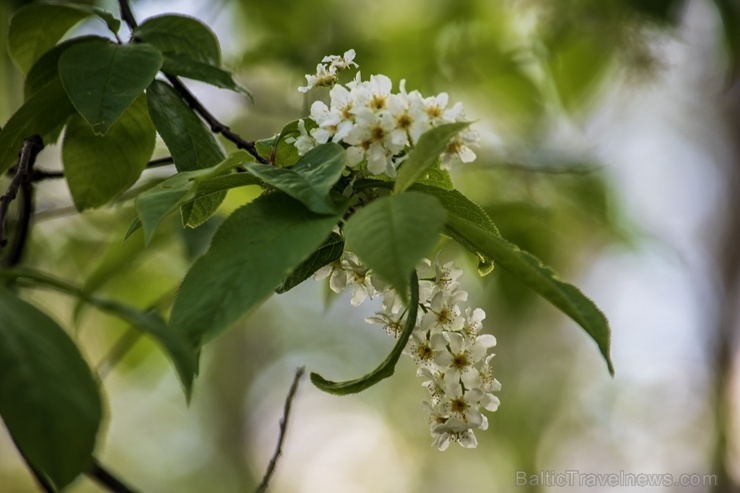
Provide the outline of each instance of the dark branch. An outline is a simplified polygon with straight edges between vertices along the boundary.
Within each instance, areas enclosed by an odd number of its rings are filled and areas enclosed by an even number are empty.
[[[49,171],[45,170],[33,169],[32,176],[31,180],[35,182],[51,179],[63,178],[64,176],[63,171],[59,170],[60,171]]]
[[[132,11],[127,0],[119,0],[119,4],[121,16],[123,20],[129,27],[133,31],[137,27],[137,23]]]
[[[261,482],[254,493],[263,493],[267,490],[268,484],[274,472],[278,459],[282,452],[282,447],[286,434],[291,406],[297,390],[299,382],[305,371],[305,367],[301,367],[296,370],[295,375],[284,405],[283,416],[280,422],[280,431],[275,451],[269,463],[266,471]]]
[[[31,173],[31,181],[35,182],[54,179],[64,178],[64,172],[61,170],[53,171],[33,169]],[[165,157],[159,158],[150,161],[147,165],[147,169],[160,167],[173,164],[174,160],[170,155]],[[15,166],[8,171],[15,173],[16,169]]]
[[[19,259],[25,242],[32,212],[32,169],[37,155],[44,146],[40,137],[36,135],[25,140],[21,152],[16,172],[4,195],[0,199],[0,248],[7,246],[7,216],[10,205],[21,189],[24,196],[24,201],[19,208],[18,230],[22,240],[21,244],[16,240],[13,247],[21,249],[14,255]]]
[[[166,78],[189,106],[204,119],[209,126],[212,132],[221,134],[227,139],[235,144],[239,148],[245,150],[255,157],[256,160],[264,164],[269,164],[267,159],[261,156],[256,149],[254,142],[245,140],[211,114],[183,83],[176,76],[165,73]],[[129,5],[128,0],[119,0],[119,4],[122,18],[132,31],[138,26]]]
[[[269,164],[268,160],[259,154],[253,142],[245,140],[237,134],[231,131],[229,127],[222,123],[212,115],[177,77],[167,74],[165,75],[172,85],[178,92],[186,103],[206,121],[212,132],[221,134],[227,139],[235,144],[239,148],[245,150],[255,157],[256,160],[263,164]]]
[[[168,165],[174,163],[174,160],[171,155],[166,157],[164,157],[152,160],[147,164],[147,168],[154,168]]]
[[[93,463],[91,469],[86,474],[108,490],[114,493],[136,493],[136,491],[129,487],[109,471],[95,459],[93,457]]]

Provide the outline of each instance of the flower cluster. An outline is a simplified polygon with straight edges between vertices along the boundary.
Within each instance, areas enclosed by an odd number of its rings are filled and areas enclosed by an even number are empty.
[[[406,159],[408,150],[416,144],[423,133],[434,127],[442,124],[467,121],[461,102],[448,107],[448,95],[443,93],[430,97],[424,97],[416,90],[407,93],[404,80],[400,81],[398,94],[392,92],[392,82],[386,75],[372,75],[368,81],[362,81],[359,71],[354,79],[345,85],[337,84],[337,70],[357,65],[354,61],[355,52],[351,49],[342,56],[330,56],[323,58],[329,65],[318,64],[316,75],[305,75],[309,85],[298,89],[303,93],[314,87],[331,86],[329,107],[322,101],[313,102],[309,116],[318,127],[307,132],[304,124],[294,145],[302,155],[313,147],[330,141],[345,144],[348,156],[348,165],[354,168],[366,161],[366,170],[373,175],[385,174],[395,178],[397,167]],[[468,163],[475,160],[476,155],[470,148],[478,145],[478,134],[473,130],[465,129],[452,139],[441,159],[441,168],[449,170],[454,162]]]
[[[317,74],[306,74],[307,85],[299,88],[300,92],[305,93],[314,88],[331,86],[335,84],[337,80],[337,73],[350,67],[350,66],[359,67],[354,61],[355,50],[349,50],[342,56],[332,55],[326,56],[322,59],[322,63],[317,64]]]
[[[468,293],[461,289],[458,279],[463,272],[451,262],[441,265],[437,258],[434,263],[425,258],[417,268],[419,283],[419,309],[414,329],[404,351],[418,366],[417,375],[423,378],[423,386],[429,391],[430,399],[422,403],[429,417],[434,446],[444,451],[452,440],[467,448],[477,447],[474,429],[486,430],[488,423],[487,418],[481,412],[481,408],[491,411],[498,409],[499,400],[493,393],[500,389],[500,383],[494,378],[491,362],[494,355],[487,352],[497,343],[493,335],[481,333],[485,312],[479,308],[461,307],[461,303],[467,301]],[[316,279],[330,277],[330,288],[338,293],[349,286],[353,287],[352,305],[356,306],[379,293],[383,299],[383,310],[366,319],[367,322],[381,325],[388,334],[398,337],[406,323],[407,312],[398,293],[375,277],[369,269],[361,264],[354,254],[346,251],[340,260],[317,272]]]

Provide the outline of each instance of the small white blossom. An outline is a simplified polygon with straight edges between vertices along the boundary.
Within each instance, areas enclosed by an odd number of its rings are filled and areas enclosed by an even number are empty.
[[[322,64],[318,64],[316,70],[316,74],[306,74],[305,77],[307,81],[307,85],[298,88],[299,92],[306,93],[312,89],[319,87],[325,87],[334,85],[337,82],[336,67],[332,66],[328,67]]]
[[[342,56],[334,55],[325,56],[322,60],[322,63],[329,63],[338,71],[345,70],[351,66],[358,67],[358,65],[354,61],[356,54],[354,49],[347,50]]]

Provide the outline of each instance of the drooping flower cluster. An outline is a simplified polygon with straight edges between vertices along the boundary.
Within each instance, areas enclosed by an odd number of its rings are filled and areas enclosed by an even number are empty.
[[[438,259],[433,262],[426,259],[416,268],[419,281],[419,308],[414,329],[404,351],[418,366],[417,373],[423,380],[423,386],[429,391],[430,399],[422,404],[428,414],[434,446],[444,451],[452,440],[469,449],[477,446],[474,429],[485,430],[488,426],[487,417],[481,413],[481,408],[491,411],[498,409],[499,399],[493,394],[502,387],[494,377],[491,362],[494,355],[487,352],[497,343],[493,335],[481,333],[485,312],[479,308],[462,307],[469,294],[461,289],[458,279],[463,272],[451,262],[441,265]],[[330,288],[338,293],[349,286],[353,287],[352,305],[356,306],[379,293],[383,299],[383,310],[367,318],[367,322],[381,325],[388,334],[398,338],[406,323],[407,312],[398,293],[373,275],[369,269],[361,264],[354,254],[346,251],[340,260],[321,269],[316,275],[317,279],[330,277]]]
[[[319,64],[316,75],[305,75],[309,85],[299,88],[302,93],[316,87],[331,86],[329,107],[322,101],[313,102],[309,116],[318,126],[307,132],[305,125],[301,126],[301,135],[294,141],[299,153],[304,154],[314,146],[328,142],[343,143],[347,149],[348,165],[353,168],[365,162],[367,171],[374,175],[384,174],[395,178],[397,168],[406,159],[408,150],[416,144],[423,133],[432,128],[447,123],[467,121],[462,103],[457,103],[448,108],[448,95],[444,92],[432,97],[423,97],[419,91],[406,92],[405,80],[400,81],[398,93],[392,93],[392,82],[386,75],[372,75],[368,81],[362,81],[359,71],[354,79],[345,85],[337,84],[337,72],[352,65],[356,67],[354,50],[350,50],[342,56],[327,56],[323,61],[329,64]],[[474,161],[477,155],[470,148],[478,145],[478,133],[469,129],[463,129],[449,144],[441,159],[441,168],[449,170],[455,162],[468,163]]]

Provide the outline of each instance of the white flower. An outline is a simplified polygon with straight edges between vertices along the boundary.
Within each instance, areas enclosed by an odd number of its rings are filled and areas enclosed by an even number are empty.
[[[475,339],[482,328],[482,322],[486,317],[485,311],[480,308],[476,308],[472,311],[470,307],[467,307],[464,312],[464,323],[462,329],[463,334],[470,340]]]
[[[403,330],[405,323],[405,313],[399,315],[392,312],[376,312],[375,315],[364,318],[369,323],[381,324],[386,332],[396,338],[398,338]]]
[[[430,303],[430,312],[434,315],[433,322],[433,330],[460,331],[463,327],[465,320],[457,303],[467,300],[468,293],[462,290],[458,290],[451,293],[440,291],[435,294]]]
[[[464,129],[450,141],[445,151],[442,155],[440,169],[450,170],[453,164],[457,162],[468,163],[473,162],[477,157],[470,147],[477,147],[479,140],[478,132],[468,129]]]
[[[446,399],[439,404],[449,415],[455,417],[467,425],[468,428],[480,428],[484,422],[484,418],[479,409],[479,405],[480,401],[483,396],[483,392],[479,389],[475,389],[465,390],[462,385],[458,385],[446,388]]]
[[[330,276],[329,286],[336,293],[340,293],[349,285],[353,285],[353,294],[351,300],[352,306],[359,306],[367,297],[371,297],[377,292],[373,284],[369,269],[360,263],[356,255],[350,252],[345,251],[340,259],[318,270],[314,275],[315,280],[320,280]]]
[[[432,334],[426,333],[420,330],[414,330],[404,351],[407,354],[411,356],[418,365],[423,366],[433,367],[436,354],[440,351],[444,350],[447,342],[441,334]]]
[[[297,124],[300,134],[298,138],[291,137],[285,140],[288,143],[293,143],[301,157],[318,144],[316,140],[311,136],[307,133],[305,126],[305,122],[302,118]]]
[[[326,56],[322,59],[322,63],[330,63],[332,67],[339,71],[349,68],[351,66],[358,67],[357,63],[353,61],[356,55],[354,48],[346,51],[343,56],[333,55]]]
[[[306,74],[305,77],[308,85],[297,88],[300,92],[305,93],[312,89],[319,87],[331,86],[336,83],[337,79],[336,73],[337,69],[333,65],[328,67],[322,64],[317,64],[316,74]]]
[[[395,170],[390,159],[394,154],[402,150],[404,146],[393,143],[393,135],[394,129],[392,116],[384,112],[376,113],[365,107],[353,109],[356,124],[343,140],[354,147],[347,151],[354,150],[348,158],[350,162],[366,159],[368,171],[373,174],[387,173],[391,176],[395,176]]]

